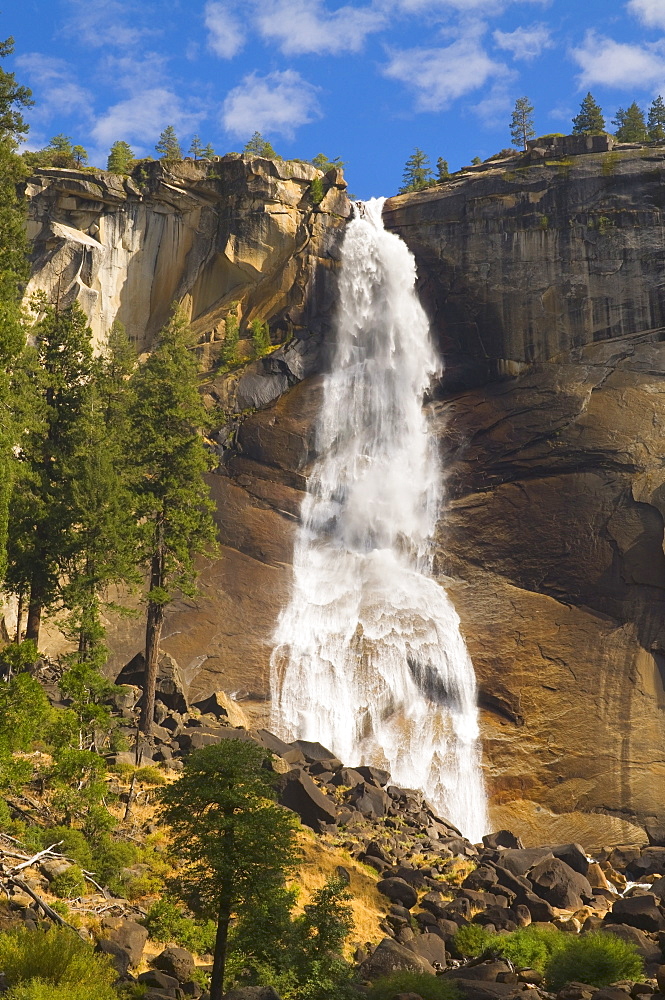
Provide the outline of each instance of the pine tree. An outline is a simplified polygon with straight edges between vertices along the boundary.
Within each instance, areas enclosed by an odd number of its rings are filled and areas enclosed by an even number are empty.
[[[299,856],[295,841],[295,821],[294,816],[275,804],[269,763],[271,754],[257,745],[234,739],[193,751],[185,760],[182,776],[162,791],[163,817],[173,830],[173,852],[184,861],[181,886],[188,897],[193,893],[217,919],[217,929],[209,1000],[221,1000],[223,995],[230,919],[233,913],[240,922],[250,919],[254,909],[263,910],[276,897],[281,902],[285,892],[285,877],[295,869]]]
[[[112,144],[107,161],[107,171],[119,174],[128,174],[131,169],[132,163],[135,157],[131,148],[127,142],[121,140],[117,140]]]
[[[88,154],[84,147],[80,145],[74,145],[72,149],[72,154],[75,166],[79,169],[86,164],[88,160]]]
[[[660,94],[653,102],[649,110],[648,117],[648,137],[649,141],[661,141],[665,140],[665,102]]]
[[[602,110],[589,91],[581,104],[579,114],[572,120],[573,128],[573,134],[602,134],[605,130],[605,120],[602,113]]]
[[[209,142],[203,149],[201,155],[201,159],[213,160],[216,155],[213,146]]]
[[[220,356],[221,363],[226,368],[238,362],[239,325],[238,316],[232,312],[227,315],[225,322],[225,334]]]
[[[173,125],[168,125],[161,133],[158,142],[155,147],[156,151],[160,154],[161,159],[168,162],[179,161],[183,159],[181,148]]]
[[[166,606],[179,594],[191,596],[196,593],[193,555],[214,549],[215,530],[212,515],[213,507],[203,475],[213,464],[199,431],[206,423],[206,414],[198,391],[196,358],[191,350],[190,332],[182,310],[176,308],[168,324],[161,332],[158,346],[133,377],[131,411],[133,442],[132,455],[139,474],[137,510],[141,531],[138,552],[149,570],[149,589],[147,603],[144,698],[140,730],[148,737],[152,729],[159,648]]]
[[[341,158],[329,159],[324,153],[318,153],[310,162],[324,173],[325,173],[334,168],[342,170],[345,168],[346,164]]]
[[[28,617],[25,637],[38,643],[42,613],[58,601],[62,575],[75,550],[76,503],[75,498],[76,457],[84,446],[93,370],[91,335],[85,315],[77,303],[63,310],[41,303],[42,317],[32,330],[36,345],[36,363],[32,373],[32,421],[19,441],[16,478],[10,509],[11,531],[7,588],[21,598],[28,598]]]
[[[25,349],[26,336],[22,323],[20,305],[22,285],[29,275],[28,250],[25,228],[25,200],[18,195],[18,186],[25,174],[24,162],[17,152],[19,141],[29,131],[20,111],[32,105],[31,94],[28,89],[17,84],[14,75],[0,68],[0,584],[5,574],[9,510],[14,463],[13,452],[21,422],[15,412],[19,396],[17,380],[21,372],[21,360]],[[0,60],[13,53],[13,38],[0,41]]]
[[[260,132],[256,131],[248,141],[243,148],[243,155],[257,157],[271,158],[273,159],[280,158],[277,154],[269,141],[263,138]]]
[[[644,113],[637,103],[633,102],[625,111],[622,107],[618,109],[613,124],[617,126],[617,130],[615,134],[616,138],[619,142],[645,142],[648,140],[647,129]]]
[[[188,155],[193,156],[195,160],[203,158],[204,148],[198,135],[196,134],[193,138],[190,146]]]
[[[58,167],[71,168],[75,167],[74,147],[71,138],[61,133],[52,137],[47,145],[39,154],[40,161],[45,165]]]
[[[439,182],[443,182],[450,178],[449,166],[448,161],[440,157],[437,160],[437,179]]]
[[[516,100],[510,123],[510,132],[512,140],[526,151],[528,141],[536,136],[533,117],[534,106],[530,104],[529,98],[525,96]]]
[[[406,193],[420,190],[428,187],[433,178],[433,174],[430,165],[429,158],[420,148],[416,147],[413,153],[406,162],[403,174],[403,184],[398,193]]]

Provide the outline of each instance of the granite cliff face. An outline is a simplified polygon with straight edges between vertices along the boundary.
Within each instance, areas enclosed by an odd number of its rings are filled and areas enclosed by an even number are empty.
[[[665,838],[665,557],[662,544],[665,513],[665,367],[662,203],[665,199],[665,149],[619,150],[548,160],[541,155],[480,167],[426,192],[388,200],[384,218],[416,254],[422,295],[447,363],[447,373],[428,406],[437,428],[447,471],[447,497],[437,542],[437,568],[455,601],[481,686],[485,759],[495,825],[510,825],[530,843],[577,839],[588,845]],[[314,422],[320,399],[321,342],[328,334],[334,299],[334,266],[346,208],[340,187],[330,187],[328,211],[312,210],[305,177],[297,181],[302,200],[286,209],[290,236],[275,229],[249,270],[228,251],[222,264],[219,247],[246,245],[228,238],[228,212],[219,199],[208,256],[190,252],[200,234],[195,223],[188,250],[173,267],[170,287],[191,306],[199,331],[211,330],[231,299],[243,299],[243,316],[260,315],[295,328],[294,340],[230,385],[227,377],[210,382],[208,400],[238,403],[237,382],[247,378],[245,398],[261,406],[239,425],[218,474],[211,476],[223,546],[222,558],[202,567],[202,596],[169,611],[163,647],[180,664],[194,700],[220,688],[237,695],[251,718],[268,715],[268,666],[274,622],[288,595],[293,537],[312,454]],[[232,226],[269,214],[274,224],[279,165],[262,166],[260,182],[244,160]],[[112,639],[118,667],[141,648],[137,626],[119,624]],[[161,286],[148,283],[153,304],[138,337],[146,344],[161,321]],[[42,285],[48,253],[64,251],[58,235],[41,240],[34,282]],[[315,227],[305,260],[297,237],[308,219]],[[247,283],[224,285],[231,264]],[[207,218],[208,204],[189,210]],[[271,212],[260,200],[271,190]],[[32,200],[48,204],[47,191]],[[46,173],[44,185],[61,184]],[[275,231],[281,250],[272,253]]]

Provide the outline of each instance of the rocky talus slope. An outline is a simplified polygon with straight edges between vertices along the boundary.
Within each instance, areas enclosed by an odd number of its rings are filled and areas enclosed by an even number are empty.
[[[429,405],[446,466],[446,499],[437,540],[437,570],[455,601],[480,684],[485,768],[495,826],[514,828],[528,845],[578,840],[594,851],[609,843],[665,844],[665,558],[662,547],[665,515],[663,208],[665,197],[665,147],[588,152],[565,146],[472,168],[425,192],[388,200],[385,223],[404,238],[416,256],[421,292],[448,368]],[[194,702],[221,688],[234,693],[255,725],[269,725],[269,661],[274,623],[289,594],[292,545],[313,451],[314,425],[320,398],[321,343],[329,337],[334,299],[334,274],[343,225],[342,188],[332,185],[327,196],[338,206],[322,213],[306,202],[307,177],[294,181],[317,227],[305,311],[294,325],[294,340],[240,375],[212,378],[206,390],[210,404],[251,411],[224,441],[223,465],[211,479],[223,545],[221,559],[202,566],[201,597],[170,609],[163,647],[183,674],[186,691]],[[270,318],[288,336],[286,317],[295,315],[282,283],[283,251],[254,267],[244,293],[243,315]],[[234,205],[254,205],[255,212],[236,212],[234,226],[264,218],[260,200],[269,188],[271,206],[283,166],[232,161],[215,167],[236,177],[230,193]],[[117,670],[142,648],[138,627],[122,622],[110,636]],[[176,259],[170,290],[189,302],[191,266]],[[140,320],[147,331],[157,329],[163,293],[149,280],[151,318]],[[62,246],[52,234],[39,242],[34,283],[39,287],[50,247]],[[33,218],[41,217],[39,205],[58,205],[45,190],[33,196]],[[192,294],[192,316],[206,315],[205,299]],[[166,199],[173,184],[166,178],[149,182]],[[225,186],[214,180],[220,227]],[[47,173],[40,183],[54,193],[63,182]],[[181,177],[182,190],[211,183]],[[241,295],[222,283],[226,302]],[[301,219],[299,207],[284,210],[289,219]]]

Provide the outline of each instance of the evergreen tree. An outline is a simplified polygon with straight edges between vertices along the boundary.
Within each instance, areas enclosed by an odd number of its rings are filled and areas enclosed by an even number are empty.
[[[192,351],[188,324],[181,310],[176,307],[168,324],[162,331],[156,349],[133,376],[131,411],[133,441],[132,456],[140,476],[138,487],[138,515],[141,531],[138,552],[149,568],[149,588],[147,603],[144,699],[140,731],[149,736],[152,728],[159,647],[166,605],[179,593],[192,596],[196,593],[193,556],[214,547],[215,531],[212,515],[213,507],[203,475],[214,464],[198,431],[206,425],[206,414],[198,391],[196,358]]]
[[[195,160],[203,158],[204,148],[198,135],[194,135],[190,147],[188,156],[193,156]]]
[[[182,160],[182,151],[173,125],[169,125],[161,132],[158,142],[155,147],[156,151],[160,154],[160,158],[166,162],[170,162]]]
[[[648,118],[648,137],[649,141],[661,141],[665,140],[665,102],[660,94],[653,102],[649,109]]]
[[[448,161],[440,157],[437,160],[437,179],[440,183],[450,178],[449,166]]]
[[[79,168],[85,165],[88,160],[88,154],[84,147],[80,145],[74,145],[72,149],[72,154],[75,166]]]
[[[229,313],[225,320],[225,334],[220,356],[220,360],[223,366],[227,368],[231,365],[238,363],[239,324],[238,317],[233,313]]]
[[[218,921],[209,1000],[221,1000],[223,994],[230,918],[234,913],[240,922],[251,918],[255,910],[264,911],[271,899],[284,900],[285,876],[294,870],[298,860],[294,834],[296,823],[294,816],[274,803],[273,779],[268,766],[270,754],[258,745],[238,740],[226,741],[194,751],[185,760],[182,776],[162,792],[163,817],[173,830],[173,850],[184,862],[182,881],[183,893],[189,896],[193,891]]]
[[[8,590],[29,601],[26,639],[38,642],[42,612],[55,604],[60,594],[61,577],[75,550],[75,529],[77,510],[75,500],[76,458],[84,447],[93,371],[91,336],[85,315],[77,303],[63,310],[41,303],[42,317],[32,330],[36,345],[36,364],[31,374],[33,420],[20,439],[17,460],[17,474],[10,509],[12,532],[9,548]]]
[[[637,103],[633,102],[625,111],[622,107],[618,109],[613,124],[618,127],[615,136],[619,142],[645,142],[648,140],[647,129],[644,113]]]
[[[46,147],[40,151],[39,158],[43,164],[58,167],[71,168],[75,166],[74,147],[71,138],[61,133],[52,137]]]
[[[18,185],[25,175],[24,161],[17,153],[19,142],[29,129],[20,112],[32,104],[30,91],[16,83],[15,76],[0,67],[0,583],[5,573],[9,506],[12,487],[13,453],[19,423],[14,418],[19,395],[17,385],[26,338],[22,323],[20,305],[22,285],[29,273],[25,227],[25,201],[17,195]],[[13,53],[13,38],[0,41],[0,60]]]
[[[134,158],[134,154],[131,148],[126,141],[118,140],[112,144],[107,161],[107,171],[119,174],[126,174],[130,172]]]
[[[346,164],[341,158],[330,159],[322,153],[318,153],[311,161],[312,165],[313,165],[325,173],[334,168],[342,170],[345,168]]]
[[[268,353],[271,347],[271,343],[268,323],[256,318],[250,322],[252,345],[252,352],[255,359],[263,356]]]
[[[420,190],[428,187],[433,178],[433,174],[430,165],[429,158],[420,148],[416,147],[413,153],[406,162],[403,174],[403,184],[398,193],[406,193]]]
[[[213,146],[209,142],[203,149],[201,155],[201,159],[213,160],[216,156]]]
[[[248,141],[243,148],[243,155],[257,157],[271,158],[273,159],[280,158],[268,140],[264,139],[260,132],[256,131]]]
[[[473,165],[479,165],[483,162],[482,161],[480,156],[476,156],[472,158],[471,163]]]
[[[602,113],[602,110],[589,91],[581,104],[579,114],[572,120],[573,128],[573,134],[602,134],[605,130],[605,120]]]
[[[526,96],[516,100],[510,123],[510,132],[512,140],[526,151],[528,140],[533,139],[536,135],[533,116],[534,107]]]

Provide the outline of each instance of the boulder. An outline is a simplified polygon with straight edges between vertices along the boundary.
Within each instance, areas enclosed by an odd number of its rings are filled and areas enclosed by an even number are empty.
[[[362,783],[363,785],[364,779],[357,769],[346,767],[341,767],[335,774],[331,781],[332,785],[353,788]]]
[[[433,966],[440,965],[446,967],[447,956],[445,942],[439,934],[425,931],[427,932],[416,935],[412,947],[418,954]]]
[[[589,862],[585,850],[580,844],[572,843],[550,847],[553,856],[565,862],[568,866],[582,875],[587,876]]]
[[[434,969],[430,962],[418,955],[413,951],[390,938],[384,938],[377,947],[371,956],[362,963],[359,970],[362,979],[374,980],[398,971],[405,971],[434,973]]]
[[[190,980],[195,967],[195,962],[191,953],[185,949],[180,947],[170,946],[165,949],[154,959],[152,963],[155,968],[160,970],[173,977],[181,984]]]
[[[170,709],[183,713],[187,712],[187,703],[182,675],[178,664],[172,656],[161,651],[158,666],[158,673],[155,691],[156,697]],[[143,653],[137,653],[130,662],[125,665],[116,678],[116,684],[121,685],[128,684],[143,688],[145,675],[145,661]]]
[[[615,901],[610,912],[606,913],[605,920],[609,923],[627,924],[647,932],[654,932],[665,930],[665,918],[657,905],[656,897],[650,893],[620,898]]]
[[[509,909],[496,906],[490,906],[482,912],[475,915],[472,922],[483,925],[492,924],[497,931],[512,931],[516,930],[518,925],[513,912]]]
[[[319,743],[302,740],[296,740],[290,746],[297,747],[302,752],[306,762],[312,764],[324,760],[333,760],[337,761],[336,755]]]
[[[480,891],[488,891],[498,884],[498,876],[496,870],[492,867],[488,865],[480,865],[463,880],[462,887]]]
[[[483,845],[487,848],[493,850],[498,850],[503,848],[516,849],[522,849],[523,845],[519,837],[509,830],[500,830],[496,832],[482,837]]]
[[[120,918],[106,918],[102,923],[102,928],[107,938],[117,944],[127,953],[130,966],[135,967],[139,965],[148,936],[148,932],[146,928],[134,921]]]
[[[128,973],[130,964],[130,960],[128,952],[115,941],[109,938],[102,938],[97,942],[96,949],[97,951],[110,957],[113,965],[119,976],[126,977]]]
[[[138,982],[159,990],[174,990],[179,989],[180,983],[176,978],[156,969],[152,969],[140,974],[137,978]]]
[[[634,881],[640,881],[646,876],[656,874],[661,876],[665,876],[665,847],[658,847],[650,846],[642,850],[639,857],[634,859],[626,866],[625,873],[627,878]]]
[[[391,797],[381,789],[363,782],[363,784],[355,787],[350,795],[350,804],[365,816],[369,818],[377,818],[386,815],[392,807]]]
[[[528,874],[535,893],[555,907],[570,909],[580,909],[585,898],[590,898],[593,894],[591,887],[587,879],[556,857],[539,862]]]
[[[614,924],[604,923],[600,930],[604,933],[611,933],[634,946],[647,965],[651,965],[662,960],[662,953],[658,944],[650,938],[641,930],[629,924]]]
[[[359,766],[354,769],[368,782],[376,785],[380,787],[385,787],[388,783],[390,779],[390,773],[383,769],[370,766]]]
[[[318,832],[326,825],[335,823],[337,814],[334,802],[322,792],[308,775],[300,769],[294,768],[277,779],[276,785],[279,803],[297,813],[303,823]]]
[[[416,890],[403,879],[396,877],[389,877],[379,881],[376,886],[378,891],[395,903],[399,903],[408,910],[415,906],[418,898]]]
[[[547,848],[528,848],[526,849],[506,850],[501,853],[501,866],[517,876],[525,876],[529,870],[540,862],[554,856],[551,850]]]
[[[218,719],[226,722],[231,726],[249,728],[249,722],[245,713],[235,700],[223,691],[216,691],[204,699],[194,703],[193,707],[197,708],[204,714],[212,714]]]

